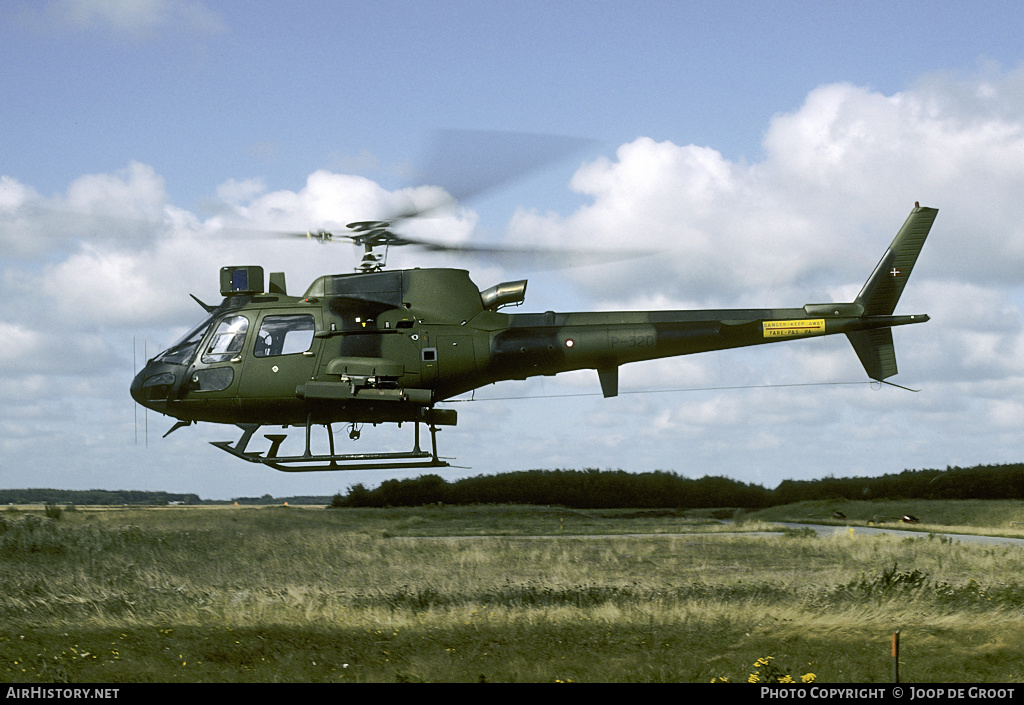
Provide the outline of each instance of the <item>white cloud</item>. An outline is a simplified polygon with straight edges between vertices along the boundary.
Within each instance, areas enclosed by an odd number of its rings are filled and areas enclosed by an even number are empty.
[[[941,211],[898,311],[931,314],[932,322],[894,331],[901,382],[924,390],[918,395],[885,387],[873,393],[860,386],[653,395],[658,404],[621,413],[601,411],[610,401],[595,401],[595,419],[617,420],[616,438],[658,434],[661,445],[686,445],[687,466],[708,471],[734,457],[758,458],[757,448],[776,447],[765,459],[791,454],[811,474],[832,464],[867,474],[928,463],[1009,461],[1005,435],[1021,428],[1017,399],[1024,374],[1024,328],[1019,304],[1024,266],[1024,127],[1024,69],[969,79],[937,74],[894,96],[849,84],[821,86],[796,111],[776,116],[766,130],[764,159],[756,163],[731,162],[712,149],[641,138],[616,150],[615,158],[595,160],[576,173],[571,186],[592,201],[569,215],[519,211],[510,226],[510,238],[526,242],[556,242],[567,247],[613,247],[627,245],[665,251],[652,258],[566,272],[600,309],[800,306],[805,303],[852,300],[916,200]],[[851,346],[842,337],[624,366],[620,386],[623,390],[854,381],[865,377]],[[820,465],[808,465],[817,444],[797,443],[808,435],[840,439],[819,452]],[[593,373],[548,383],[597,388]],[[587,427],[574,427],[565,432],[588,435]],[[774,466],[769,474],[790,473],[790,468]]]
[[[682,302],[702,298],[710,305],[758,305],[768,289],[785,293],[798,283],[812,300],[857,290],[916,200],[942,210],[922,262],[924,275],[1017,283],[1024,274],[1024,205],[1018,195],[1024,188],[1024,110],[1016,96],[1023,72],[1014,72],[999,79],[986,79],[983,99],[964,101],[965,84],[937,76],[908,91],[889,96],[846,83],[814,89],[799,110],[773,118],[765,137],[765,160],[755,163],[730,162],[713,149],[640,138],[617,149],[615,160],[600,159],[581,168],[571,185],[592,202],[567,216],[521,212],[512,223],[512,236],[519,240],[593,247],[631,246],[664,251],[663,257],[626,263],[581,284],[599,299],[651,298],[657,291]]]
[[[930,324],[896,332],[899,367],[921,380],[984,379],[1020,372],[1024,338],[1019,307],[1012,303],[1024,270],[1024,203],[1018,198],[1024,183],[1024,109],[1015,91],[1023,79],[1020,71],[988,78],[981,87],[940,75],[892,97],[844,83],[814,89],[799,110],[774,118],[765,136],[766,158],[755,165],[728,161],[712,149],[641,138],[618,149],[614,160],[601,159],[584,166],[573,179],[573,188],[589,196],[593,202],[568,215],[519,212],[510,227],[511,237],[606,248],[624,243],[665,251],[659,256],[568,274],[603,308],[690,308],[800,306],[806,303],[852,299],[917,199],[941,210],[900,310],[933,315]],[[769,364],[774,375],[786,369],[829,372],[841,378],[861,370],[849,345],[805,346],[772,346]],[[638,365],[633,377],[655,387],[686,367],[675,360]]]
[[[15,179],[6,175],[0,176],[0,213],[11,213],[15,211],[27,200],[33,196],[32,190],[20,183]]]
[[[93,174],[80,177],[69,186],[64,202],[68,209],[79,214],[106,216],[124,219],[156,219],[161,217],[168,199],[163,180],[150,165],[134,162],[115,174]]]
[[[568,279],[576,288],[575,304],[592,309],[799,306],[805,303],[852,299],[917,199],[941,211],[898,311],[931,314],[932,322],[895,331],[901,381],[923,393],[855,386],[717,391],[712,388],[863,380],[863,371],[846,340],[810,341],[624,366],[622,391],[708,388],[712,391],[460,406],[460,426],[444,433],[445,446],[480,469],[592,465],[617,465],[727,473],[753,481],[795,475],[780,459],[790,458],[807,473],[892,471],[905,467],[1011,460],[1005,440],[1020,430],[1020,392],[1024,387],[1024,333],[1019,302],[1024,262],[1024,106],[1021,71],[969,80],[937,75],[893,96],[845,83],[820,87],[794,112],[777,115],[766,129],[764,158],[756,163],[731,161],[712,148],[639,138],[580,168],[569,185],[590,203],[566,215],[519,209],[508,225],[507,242],[563,247],[659,249],[658,256],[540,274],[530,288]],[[437,201],[441,190],[430,186],[393,192],[362,176],[315,171],[298,190],[269,190],[263,180],[227,179],[216,192],[215,216],[205,217],[171,205],[161,177],[151,166],[133,163],[115,174],[84,175],[58,197],[44,199],[12,175],[0,176],[0,238],[5,248],[0,294],[7,305],[0,314],[2,382],[26,410],[35,388],[56,371],[46,353],[78,340],[73,367],[84,380],[87,370],[129,364],[124,341],[137,331],[155,346],[169,342],[201,314],[187,293],[215,300],[220,265],[251,263],[287,273],[291,290],[300,290],[317,275],[351,270],[356,249],[241,237],[244,231],[329,229]],[[471,236],[476,214],[456,207],[407,226],[410,235],[460,242]],[[487,390],[485,396],[599,391],[595,373],[585,372]],[[465,261],[395,250],[391,266],[467,265]],[[492,265],[473,272],[482,286],[529,273]],[[516,432],[521,450],[513,459],[494,434]],[[54,212],[64,208],[82,214],[72,236]],[[102,385],[96,380],[76,388],[102,408]],[[559,290],[543,306],[564,309]],[[806,443],[809,428],[821,442]],[[97,228],[108,237],[88,238]]]
[[[217,187],[216,194],[218,199],[227,204],[236,205],[251,200],[266,191],[266,185],[263,179],[246,179],[240,180],[230,179]]]
[[[0,370],[7,370],[12,369],[30,359],[43,353],[41,333],[18,324],[0,321],[0,340],[3,340],[3,345],[0,349]]]
[[[166,29],[179,28],[196,34],[216,34],[225,30],[221,16],[195,0],[50,0],[43,10],[44,16],[59,26],[82,30],[103,29],[115,35],[135,39],[143,39]]]

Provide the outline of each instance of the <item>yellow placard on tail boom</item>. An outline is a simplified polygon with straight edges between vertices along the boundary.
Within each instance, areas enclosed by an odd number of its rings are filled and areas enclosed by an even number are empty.
[[[763,322],[763,337],[768,338],[789,337],[821,334],[825,333],[825,319],[803,319],[801,320],[776,320]]]

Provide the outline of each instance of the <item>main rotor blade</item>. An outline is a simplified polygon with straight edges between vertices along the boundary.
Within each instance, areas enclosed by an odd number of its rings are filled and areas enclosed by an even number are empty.
[[[445,243],[399,235],[388,241],[388,245],[407,245],[429,252],[454,253],[500,261],[506,264],[530,265],[535,267],[558,268],[616,262],[649,256],[655,252],[636,248],[625,250],[590,250],[570,248],[475,244],[469,243]]]
[[[436,134],[429,154],[422,168],[414,177],[418,183],[442,187],[450,197],[436,203],[410,207],[391,214],[383,219],[393,223],[406,219],[424,216],[435,210],[473,198],[535,172],[596,144],[594,140],[568,136],[532,133],[478,130],[442,130]]]
[[[223,237],[237,236],[314,239],[321,243],[348,241],[369,247],[412,246],[430,252],[448,252],[558,267],[618,261],[652,254],[636,250],[622,251],[595,251],[558,248],[471,244],[452,244],[408,236],[394,231],[412,218],[427,217],[437,210],[480,195],[528,175],[595,144],[593,140],[559,135],[483,130],[444,130],[436,133],[424,165],[414,176],[418,184],[440,187],[446,195],[431,203],[419,203],[384,214],[380,219],[348,223],[349,232],[324,230],[305,232],[226,227],[219,232]]]

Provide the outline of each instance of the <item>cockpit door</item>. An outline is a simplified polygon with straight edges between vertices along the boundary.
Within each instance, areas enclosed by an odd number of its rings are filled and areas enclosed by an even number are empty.
[[[246,357],[238,390],[239,401],[244,416],[251,417],[253,421],[263,423],[296,423],[304,420],[303,401],[296,396],[296,388],[308,382],[315,374],[318,354],[322,341],[314,336],[318,326],[320,314],[318,310],[304,309],[296,312],[282,311],[264,312],[257,321],[250,345],[244,352]]]
[[[211,322],[208,332],[194,342],[194,358],[181,361],[191,363],[174,402],[188,409],[188,418],[219,422],[237,422],[238,406],[236,395],[239,386],[241,366],[244,350],[251,331],[251,320],[246,316],[236,312],[223,315]],[[181,354],[172,349],[168,353],[172,355]]]

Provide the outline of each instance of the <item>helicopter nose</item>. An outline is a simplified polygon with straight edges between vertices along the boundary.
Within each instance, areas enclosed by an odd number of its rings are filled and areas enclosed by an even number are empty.
[[[130,387],[130,393],[133,399],[142,406],[161,412],[166,405],[171,391],[175,384],[176,378],[175,374],[164,365],[160,364],[156,365],[150,364],[135,376]]]
[[[130,386],[130,393],[133,399],[139,404],[145,406],[144,396],[142,392],[142,387],[146,374],[146,370],[141,371],[133,379]]]

